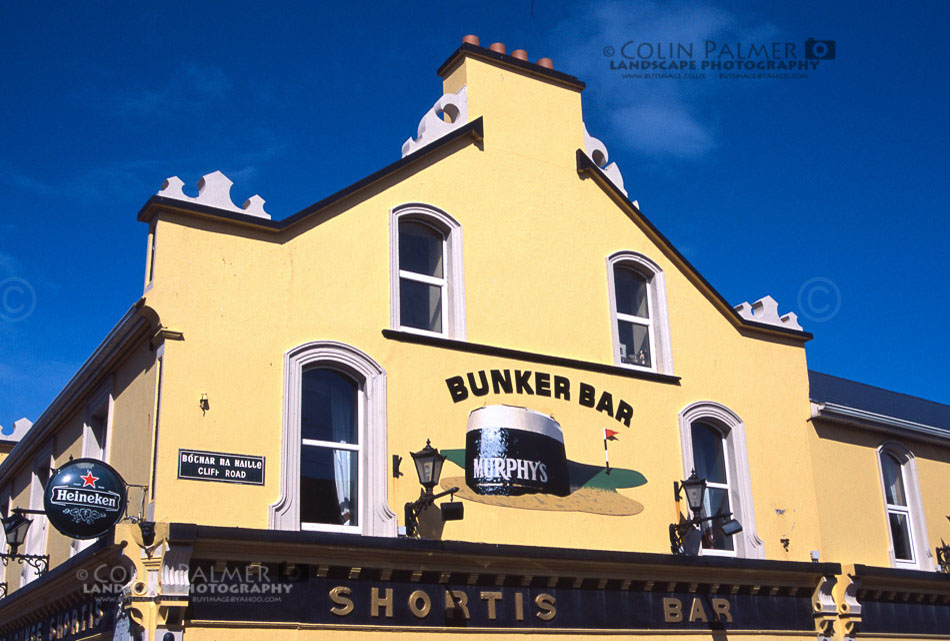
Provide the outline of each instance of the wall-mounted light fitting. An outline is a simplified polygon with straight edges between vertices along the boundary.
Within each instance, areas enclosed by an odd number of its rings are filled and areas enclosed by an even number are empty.
[[[707,482],[705,478],[700,478],[693,469],[691,475],[685,480],[678,482],[674,482],[674,498],[677,503],[681,500],[680,491],[685,493],[688,505],[693,515],[690,519],[681,519],[679,523],[670,524],[669,531],[671,549],[674,554],[698,554],[702,541],[702,524],[710,521],[709,527],[719,531],[725,536],[730,537],[742,531],[742,526],[740,522],[730,518],[732,513],[721,513],[707,517],[703,517]]]
[[[210,405],[209,400],[207,393],[202,393],[199,400],[199,405],[202,411],[203,415],[210,409]]]
[[[44,511],[13,508],[11,515],[2,519],[5,538],[11,553],[0,554],[0,561],[5,566],[12,560],[28,564],[36,570],[38,575],[43,575],[49,570],[49,555],[25,555],[17,553],[17,549],[25,542],[26,536],[32,521],[23,515],[28,514],[44,515]]]
[[[464,516],[464,505],[460,503],[454,503],[454,494],[460,490],[457,486],[437,494],[433,494],[433,488],[438,484],[445,457],[435,448],[431,447],[431,442],[427,439],[426,445],[421,451],[411,453],[416,469],[418,478],[424,489],[420,494],[420,498],[405,505],[406,536],[415,536],[417,532],[419,515],[439,498],[446,496],[451,496],[452,502],[440,504],[440,508],[442,521],[461,520]],[[394,457],[394,471],[396,466]]]

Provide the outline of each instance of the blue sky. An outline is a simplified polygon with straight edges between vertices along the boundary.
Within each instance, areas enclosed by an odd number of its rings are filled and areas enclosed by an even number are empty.
[[[236,182],[231,195],[237,203],[258,192],[275,218],[283,218],[391,162],[442,89],[435,70],[469,33],[555,60],[555,67],[585,80],[585,121],[621,168],[627,189],[646,214],[733,304],[771,294],[816,337],[807,347],[811,368],[950,404],[947,276],[948,129],[945,40],[950,13],[947,3],[832,3],[534,2],[526,1],[469,3],[166,3],[148,6],[134,3],[6,3],[0,11],[0,84],[0,423],[8,427],[20,416],[35,419],[142,291],[146,229],[134,216],[167,176],[177,175],[192,187],[201,175],[219,168]],[[803,42],[809,38],[836,41],[836,58],[824,61],[804,79],[633,79],[611,70],[607,47],[621,48],[625,42],[694,42],[700,60],[706,43]]]

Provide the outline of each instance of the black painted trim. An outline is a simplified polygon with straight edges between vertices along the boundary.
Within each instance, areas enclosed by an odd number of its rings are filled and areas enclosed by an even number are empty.
[[[841,565],[837,563],[819,563],[749,559],[708,556],[676,556],[669,554],[637,552],[621,552],[598,550],[432,540],[401,537],[391,538],[307,531],[283,531],[171,523],[169,532],[170,540],[180,541],[211,540],[259,542],[263,543],[320,545],[330,547],[377,549],[426,553],[438,552],[465,555],[537,559],[659,565],[688,568],[727,568],[741,570],[774,571],[813,575],[836,575],[841,573]]]
[[[498,53],[486,48],[467,43],[463,43],[457,50],[453,52],[437,70],[437,74],[444,78],[450,68],[455,62],[457,58],[467,55],[486,59],[548,78],[577,91],[581,91],[586,88],[586,84],[574,76],[541,66],[537,64],[521,60],[505,54]]]
[[[641,211],[603,172],[583,150],[577,149],[576,153],[577,171],[580,176],[587,174],[600,176],[602,182],[611,192],[615,197],[621,200],[636,213],[643,222],[694,276],[730,311],[734,320],[739,322],[740,326],[755,330],[763,330],[802,340],[804,342],[812,339],[813,335],[808,332],[779,327],[764,323],[748,320],[739,315],[728,302],[676,248]]]
[[[938,571],[928,571],[872,566],[868,566],[859,564],[855,564],[854,568],[856,577],[863,577],[896,580],[922,582],[920,581],[940,582],[950,586],[950,574],[946,574]]]
[[[471,353],[475,353],[582,370],[648,380],[679,386],[680,377],[655,373],[638,371],[618,366],[579,360],[552,355],[536,353],[489,345],[423,335],[395,330],[383,329],[382,334],[387,339]]]
[[[154,207],[163,206],[209,216],[214,218],[236,222],[269,231],[281,231],[327,207],[433,153],[463,137],[471,137],[476,143],[484,139],[483,121],[480,117],[475,120],[442,137],[370,175],[282,220],[269,220],[194,203],[155,195],[151,197],[139,211],[137,217],[138,221],[149,222],[154,215]]]

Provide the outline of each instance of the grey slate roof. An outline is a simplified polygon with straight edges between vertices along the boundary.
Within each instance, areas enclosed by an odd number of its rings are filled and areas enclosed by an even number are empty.
[[[810,398],[815,403],[831,403],[938,428],[945,430],[950,434],[950,406],[925,399],[895,392],[842,378],[809,370]]]

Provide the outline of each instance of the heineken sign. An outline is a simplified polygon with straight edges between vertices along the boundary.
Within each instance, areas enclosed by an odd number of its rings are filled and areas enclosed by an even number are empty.
[[[76,539],[90,539],[99,537],[109,531],[123,516],[127,498],[125,481],[112,467],[97,459],[76,459],[59,468],[48,481],[44,496],[44,509],[51,524],[64,535]]]

